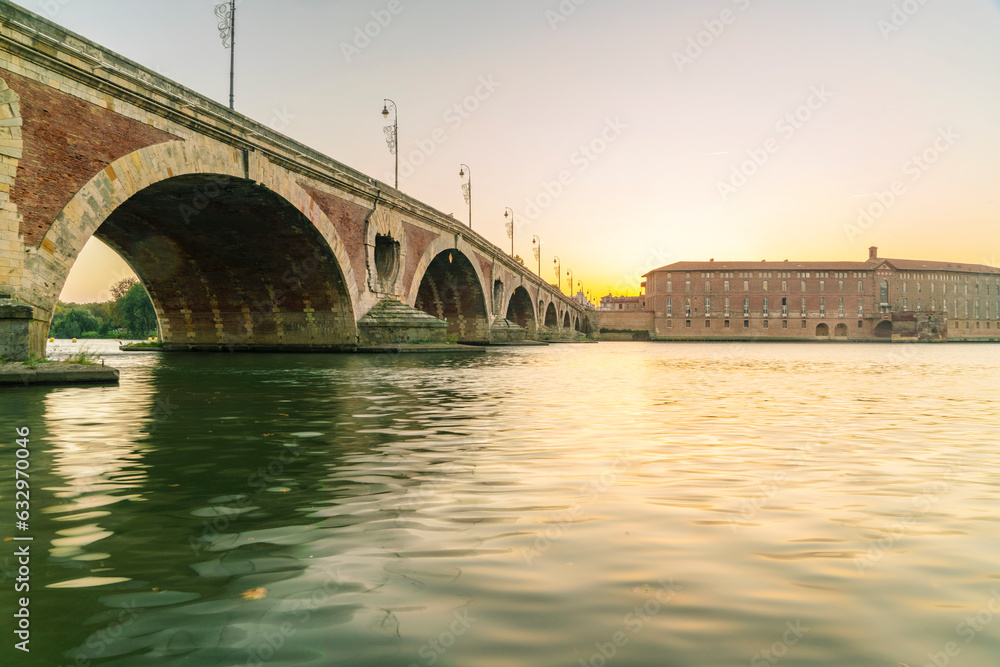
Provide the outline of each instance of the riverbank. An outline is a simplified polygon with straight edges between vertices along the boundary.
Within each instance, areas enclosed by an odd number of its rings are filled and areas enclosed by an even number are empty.
[[[119,384],[120,370],[101,364],[84,364],[52,361],[39,363],[7,362],[0,365],[0,386],[61,385],[88,384]]]

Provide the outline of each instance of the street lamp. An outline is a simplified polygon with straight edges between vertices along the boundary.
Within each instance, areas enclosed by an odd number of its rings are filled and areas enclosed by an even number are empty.
[[[463,195],[466,202],[469,206],[469,222],[470,230],[472,227],[472,193],[471,170],[467,165],[461,163],[459,177],[464,178],[468,172],[468,182],[462,184]]]
[[[567,275],[569,279],[569,286],[568,284],[571,298],[573,295],[572,291],[573,287],[573,273],[572,271],[568,269],[567,271]]]
[[[554,256],[555,271],[557,278],[557,287],[561,293],[561,261],[558,256]]]
[[[540,262],[540,240],[538,236],[533,236],[533,252],[534,256],[538,263],[538,274],[541,279]]]
[[[234,66],[235,62],[234,58],[235,44],[235,14],[236,0],[231,0],[228,2],[220,3],[214,7],[214,13],[219,19],[218,29],[220,33],[224,47],[230,49],[231,53],[230,82],[230,110],[234,109]]]
[[[398,133],[398,111],[394,101],[385,98],[382,113],[383,117],[387,119],[391,108],[393,115],[393,121],[392,125],[386,126],[384,130],[390,153],[395,155],[395,187],[398,191],[399,185],[399,156]]]
[[[514,220],[515,222],[514,212],[510,207],[506,207],[504,216],[506,220],[509,215],[510,220],[505,225],[507,234],[511,241],[511,254],[512,258],[515,256],[514,251]]]

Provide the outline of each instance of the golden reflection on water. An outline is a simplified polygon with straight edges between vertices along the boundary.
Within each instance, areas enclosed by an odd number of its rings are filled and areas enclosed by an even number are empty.
[[[46,493],[37,501],[50,558],[37,572],[39,584],[65,587],[36,597],[40,609],[72,630],[48,637],[54,657],[129,664],[504,665],[743,665],[780,654],[783,665],[921,664],[955,638],[961,619],[987,606],[1000,581],[995,559],[1000,544],[997,434],[1000,423],[1000,348],[984,345],[658,345],[626,343],[493,351],[483,357],[126,357],[121,388],[49,391],[39,412],[48,453]],[[961,646],[963,664],[989,664],[1000,652],[1000,633],[989,627]],[[142,610],[126,621],[119,615],[131,606]]]

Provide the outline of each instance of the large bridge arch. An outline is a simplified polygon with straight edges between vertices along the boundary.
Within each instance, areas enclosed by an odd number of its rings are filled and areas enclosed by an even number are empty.
[[[558,328],[559,325],[556,307],[553,302],[549,302],[546,308],[544,322],[544,326],[554,330]]]
[[[536,331],[537,327],[537,317],[531,296],[527,289],[523,285],[515,288],[512,292],[508,300],[505,310],[505,318],[532,333]]]
[[[407,298],[410,305],[448,323],[448,335],[462,342],[489,342],[490,313],[488,293],[484,276],[472,248],[460,238],[457,243],[439,237],[425,252],[418,263]]]
[[[25,274],[49,278],[33,290],[37,306],[50,311],[85,241],[95,235],[117,251],[145,284],[155,305],[166,347],[202,349],[334,348],[356,344],[358,288],[344,245],[328,218],[297,183],[260,160],[251,171],[247,153],[208,140],[167,142],[141,149],[112,162],[76,192],[45,233],[38,251],[28,255]]]

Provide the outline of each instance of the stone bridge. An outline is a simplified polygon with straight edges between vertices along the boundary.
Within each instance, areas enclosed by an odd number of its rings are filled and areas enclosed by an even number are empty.
[[[21,8],[0,0],[0,355],[15,360],[44,354],[51,315],[71,267],[90,236],[97,237],[121,255],[143,282],[155,307],[165,348],[199,350],[349,350],[374,344],[453,341],[486,344],[532,339],[567,340],[596,332],[596,317],[457,220]]]

